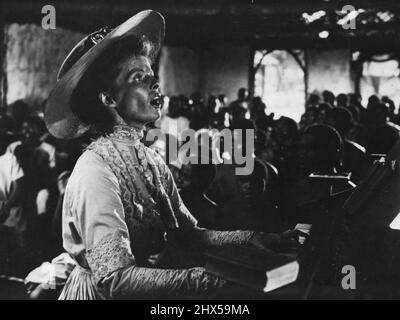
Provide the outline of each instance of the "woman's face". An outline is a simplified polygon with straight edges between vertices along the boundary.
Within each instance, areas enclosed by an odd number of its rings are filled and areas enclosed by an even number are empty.
[[[40,129],[34,124],[26,122],[23,122],[21,128],[21,133],[23,142],[27,144],[37,144],[41,141],[39,141],[40,135]]]
[[[113,96],[118,113],[127,124],[133,126],[142,126],[147,123],[157,120],[161,116],[162,98],[158,81],[155,79],[153,70],[152,70],[149,58],[142,56],[133,56],[121,62],[118,66],[120,71],[113,84],[114,89]]]

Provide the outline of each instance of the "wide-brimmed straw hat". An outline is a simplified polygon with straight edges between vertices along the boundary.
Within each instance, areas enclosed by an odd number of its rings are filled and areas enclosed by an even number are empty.
[[[89,126],[80,121],[74,114],[71,107],[71,98],[79,83],[83,76],[99,57],[108,49],[119,40],[127,36],[136,36],[140,38],[144,38],[152,43],[152,50],[151,55],[154,57],[159,50],[165,34],[165,22],[163,17],[160,13],[150,10],[146,10],[135,15],[114,29],[103,28],[89,35],[80,41],[71,51],[63,62],[58,74],[58,81],[49,96],[46,104],[45,117],[46,126],[51,134],[56,137],[62,139],[71,139],[79,137],[89,129]]]

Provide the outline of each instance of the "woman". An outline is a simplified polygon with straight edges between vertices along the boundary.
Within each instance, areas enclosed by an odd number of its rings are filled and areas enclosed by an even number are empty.
[[[95,299],[161,297],[207,297],[226,285],[226,281],[206,273],[204,268],[200,267],[203,262],[200,254],[195,254],[210,245],[239,244],[251,243],[261,248],[281,240],[279,235],[254,234],[250,231],[217,232],[198,228],[195,220],[182,202],[168,167],[157,153],[147,148],[140,142],[145,124],[156,120],[159,116],[162,101],[158,83],[151,68],[151,63],[156,55],[164,35],[164,19],[159,13],[150,10],[141,12],[110,32],[104,29],[87,37],[76,46],[63,64],[59,73],[59,80],[49,97],[46,110],[46,121],[49,131],[58,138],[76,138],[91,128],[98,136],[79,159],[72,173],[65,191],[63,210],[63,239],[65,248],[78,264],[69,278],[59,299]]]

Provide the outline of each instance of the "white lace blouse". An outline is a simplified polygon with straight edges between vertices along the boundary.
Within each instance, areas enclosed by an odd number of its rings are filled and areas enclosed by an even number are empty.
[[[59,299],[92,299],[115,298],[167,297],[188,296],[199,297],[219,288],[225,284],[224,280],[206,273],[202,267],[193,265],[187,268],[160,268],[148,262],[150,256],[162,252],[165,248],[167,232],[180,234],[179,238],[183,246],[191,246],[200,249],[208,245],[222,245],[226,243],[246,243],[252,235],[252,231],[212,231],[198,228],[196,219],[191,215],[181,200],[169,169],[159,155],[141,143],[142,132],[128,127],[117,126],[112,134],[95,140],[82,155],[78,161],[69,180],[64,197],[63,214],[63,234],[64,248],[77,261],[78,265],[69,278]]]

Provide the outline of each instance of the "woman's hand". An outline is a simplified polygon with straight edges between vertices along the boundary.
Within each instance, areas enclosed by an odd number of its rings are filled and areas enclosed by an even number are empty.
[[[280,252],[289,253],[296,253],[300,245],[300,238],[302,237],[303,239],[307,237],[308,235],[304,233],[299,230],[287,230],[281,234],[281,241],[279,249]]]

